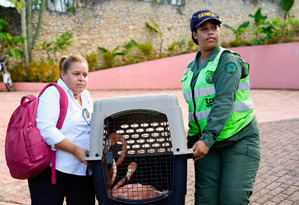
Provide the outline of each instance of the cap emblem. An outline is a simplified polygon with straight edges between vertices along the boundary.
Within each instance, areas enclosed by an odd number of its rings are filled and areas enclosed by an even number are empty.
[[[211,12],[205,12],[198,14],[198,18],[201,18],[205,16],[215,16],[215,14]]]

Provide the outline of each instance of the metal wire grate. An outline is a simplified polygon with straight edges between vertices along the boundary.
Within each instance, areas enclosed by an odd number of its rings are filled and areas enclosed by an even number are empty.
[[[104,122],[104,138],[103,143],[104,147],[103,151],[106,180],[108,195],[112,199],[121,201],[134,200],[148,200],[159,199],[168,196],[172,190],[173,162],[173,156],[171,138],[166,114],[150,110],[127,110],[107,117]]]

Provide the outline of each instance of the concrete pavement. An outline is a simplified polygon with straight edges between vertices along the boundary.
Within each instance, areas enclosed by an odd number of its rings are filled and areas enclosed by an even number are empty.
[[[255,107],[255,111],[260,124],[262,148],[262,158],[255,185],[251,205],[277,205],[275,204],[295,205],[299,205],[299,90],[292,91],[288,90],[252,90],[251,95],[253,99]],[[0,205],[30,204],[30,198],[26,180],[17,180],[10,177],[8,170],[6,166],[4,151],[4,145],[6,129],[9,118],[14,109],[18,106],[21,97],[30,92],[0,92],[0,189]],[[106,97],[136,95],[166,93],[173,94],[177,96],[182,109],[185,126],[187,125],[187,108],[180,90],[113,90],[109,91],[91,91],[92,98],[94,100]],[[193,163],[190,159],[188,162],[188,169],[186,205],[192,205],[194,202],[193,196],[194,190],[194,180]],[[37,92],[31,92],[32,94],[37,95]]]

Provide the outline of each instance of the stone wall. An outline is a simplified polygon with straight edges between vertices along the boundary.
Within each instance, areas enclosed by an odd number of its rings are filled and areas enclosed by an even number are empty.
[[[163,49],[166,49],[172,42],[184,39],[187,43],[191,38],[189,24],[192,13],[198,10],[208,8],[218,13],[223,23],[227,24],[235,28],[244,22],[251,19],[247,14],[254,14],[258,8],[262,8],[262,13],[270,18],[278,17],[283,18],[284,13],[280,6],[280,0],[235,0],[231,1],[227,0],[185,0],[182,6],[145,2],[141,0],[100,0],[96,1],[91,1],[94,3],[76,9],[75,13],[63,13],[47,11],[44,16],[44,23],[39,40],[41,41],[54,39],[56,35],[68,31],[73,32],[73,45],[67,52],[79,53],[85,55],[93,51],[97,51],[97,47],[100,46],[110,49],[112,49],[132,39],[140,43],[151,42],[158,50],[160,41],[159,35],[152,32],[145,26],[145,22],[150,22],[150,17],[158,24],[163,33]],[[234,39],[234,34],[226,28],[222,27],[221,39],[223,43]],[[296,1],[291,11],[292,16],[299,18],[299,1]],[[36,51],[34,56],[38,57]]]

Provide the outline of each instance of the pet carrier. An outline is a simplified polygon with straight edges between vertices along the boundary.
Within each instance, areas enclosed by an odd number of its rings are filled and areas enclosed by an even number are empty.
[[[183,123],[181,110],[176,95],[160,94],[158,95],[148,95],[110,98],[98,100],[94,103],[94,111],[92,115],[91,128],[90,155],[86,159],[92,168],[97,198],[100,204],[110,205],[146,204],[165,205],[185,205],[187,167],[187,158],[191,156],[192,151],[187,149],[186,140],[186,136]]]

